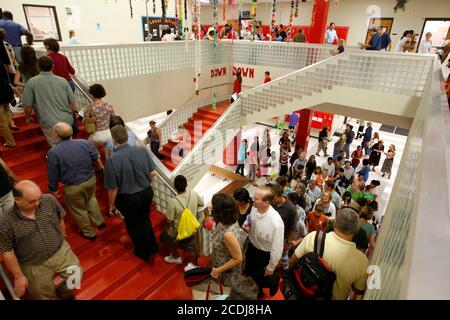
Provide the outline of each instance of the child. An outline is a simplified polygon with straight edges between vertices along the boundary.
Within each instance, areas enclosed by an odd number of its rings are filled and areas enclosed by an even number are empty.
[[[362,199],[366,199],[370,202],[374,200],[374,196],[372,192],[372,188],[373,189],[371,185],[367,185],[361,195]]]
[[[269,71],[265,71],[265,73],[264,84],[270,82],[271,80],[270,76],[270,72]]]
[[[377,199],[378,193],[378,189],[376,188],[380,186],[380,181],[376,180],[372,180],[370,183],[370,184],[372,187],[372,192],[374,196],[374,200],[372,201],[376,201]]]
[[[364,181],[367,182],[368,178],[369,178],[369,174],[370,170],[369,161],[368,159],[364,159],[363,162],[363,167],[358,173],[358,174],[363,176]]]
[[[310,212],[307,216],[305,220],[307,229],[308,229],[308,233],[312,232],[313,231],[326,231],[328,224],[328,218],[323,212],[324,208],[323,204],[320,203],[315,206],[315,210]]]
[[[352,158],[352,166],[355,170],[357,168],[363,155],[362,148],[361,146],[357,146],[357,149],[353,152],[351,156]]]

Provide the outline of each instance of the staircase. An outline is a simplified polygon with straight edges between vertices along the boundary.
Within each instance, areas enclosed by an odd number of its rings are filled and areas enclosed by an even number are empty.
[[[189,152],[200,139],[208,129],[210,129],[219,118],[223,112],[225,112],[229,105],[229,101],[224,101],[217,103],[215,111],[211,105],[199,108],[183,125],[185,130],[189,132],[190,139],[188,143],[189,147],[185,147],[184,154],[185,155]],[[163,147],[160,153],[164,158],[161,162],[172,172],[183,158],[179,156],[177,145],[179,143],[169,140]]]
[[[84,270],[84,276],[80,289],[76,294],[78,299],[88,300],[95,299],[192,299],[191,290],[184,285],[182,266],[167,264],[162,258],[169,253],[161,246],[161,251],[149,261],[145,262],[134,256],[132,252],[132,244],[127,234],[123,220],[118,217],[107,217],[107,192],[103,187],[103,173],[99,172],[97,176],[97,197],[101,211],[105,217],[106,228],[97,231],[97,240],[93,241],[86,240],[80,236],[78,227],[72,218],[62,196],[58,199],[68,213],[65,218],[67,239],[72,249],[78,257]],[[24,115],[18,115],[13,117],[16,124],[21,130],[13,133],[18,146],[14,148],[2,148],[1,157],[20,179],[30,179],[36,182],[44,193],[47,189],[47,165],[45,157],[48,150],[48,145],[36,121],[30,125],[26,125]],[[158,240],[165,222],[165,217],[153,207],[150,216],[155,234]],[[84,131],[80,131],[78,138],[86,138]],[[1,282],[0,277],[0,287],[5,296],[8,297]],[[27,294],[22,299],[32,298]],[[177,287],[176,291],[167,288]],[[0,139],[3,143],[3,136]]]

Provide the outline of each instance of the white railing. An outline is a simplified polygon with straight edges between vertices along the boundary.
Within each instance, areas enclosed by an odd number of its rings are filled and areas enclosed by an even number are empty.
[[[174,42],[157,42],[126,44],[74,46],[62,46],[60,51],[68,57],[81,77],[90,83],[105,80],[144,75],[162,72],[192,68],[196,68],[196,41],[176,41]],[[290,69],[299,69],[322,60],[330,56],[330,50],[332,46],[306,44],[250,41],[237,41],[223,40],[218,43],[218,47],[214,48],[212,41],[201,41],[200,48],[201,66],[217,65],[244,64],[268,66]]]
[[[180,106],[163,122],[158,126],[161,130],[162,136],[162,140],[161,145],[165,145],[169,141],[171,134],[177,130],[180,125],[186,123],[190,117],[192,117],[198,110],[201,107],[212,105],[213,98],[203,99],[200,100],[196,99],[196,96],[192,96],[187,102]],[[229,99],[230,93],[216,98],[216,103]],[[227,86],[229,84],[224,84]]]
[[[450,240],[450,160],[449,145],[450,115],[445,92],[441,86],[442,76],[437,58],[434,63],[435,68],[428,81],[408,137],[403,156],[374,253],[370,263],[379,267],[381,284],[378,289],[366,290],[365,299],[450,299],[450,251],[448,247]]]
[[[285,103],[300,99],[304,96],[309,96],[326,90],[330,90],[334,87],[345,87],[372,90],[403,95],[421,97],[427,77],[427,70],[430,70],[432,63],[432,57],[416,55],[402,55],[361,52],[352,51],[333,57],[324,60],[242,93],[242,116],[247,117],[255,113],[276,108]]]
[[[1,263],[0,264],[0,276],[5,284],[9,293],[13,300],[20,300],[16,295],[14,289],[12,282],[11,283],[10,279],[4,270]],[[1,300],[5,300],[4,297],[1,299],[1,297],[2,295],[0,291],[0,300]]]

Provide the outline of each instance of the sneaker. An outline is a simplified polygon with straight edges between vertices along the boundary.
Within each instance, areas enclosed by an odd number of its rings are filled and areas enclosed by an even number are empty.
[[[163,259],[168,263],[175,264],[182,264],[182,260],[181,256],[177,258],[176,258],[171,255],[167,256]]]
[[[196,265],[191,262],[189,262],[184,269],[185,273],[186,272],[193,269],[198,268],[200,267]]]

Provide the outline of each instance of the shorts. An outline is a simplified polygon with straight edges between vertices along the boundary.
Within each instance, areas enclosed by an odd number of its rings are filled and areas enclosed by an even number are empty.
[[[178,241],[176,241],[176,237],[172,236],[167,233],[167,231],[165,231],[161,233],[160,239],[163,244],[170,248],[178,248],[188,252],[197,252],[197,240],[198,232],[193,236],[189,238]]]
[[[292,130],[296,129],[295,128],[295,126],[290,126],[289,124],[289,129]]]

